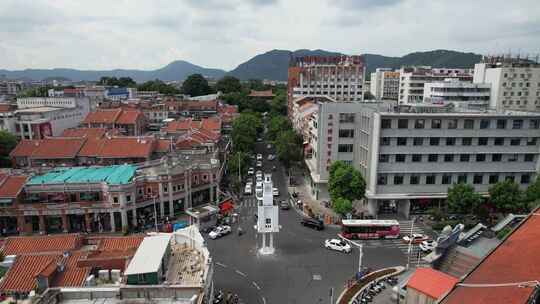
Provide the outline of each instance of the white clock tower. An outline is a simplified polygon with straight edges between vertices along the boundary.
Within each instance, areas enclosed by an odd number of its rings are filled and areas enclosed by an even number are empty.
[[[277,204],[274,203],[273,194],[273,186],[271,174],[265,174],[264,176],[262,200],[258,200],[258,216],[256,228],[258,233],[262,235],[262,245],[259,251],[262,254],[273,254],[275,250],[273,242],[274,237],[274,233],[278,233],[280,228],[279,223],[279,210]],[[267,235],[269,235],[269,245],[266,244]]]

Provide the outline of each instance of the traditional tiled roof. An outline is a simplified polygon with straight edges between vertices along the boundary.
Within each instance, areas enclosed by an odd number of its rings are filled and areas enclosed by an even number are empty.
[[[54,137],[41,140],[22,140],[9,155],[12,157],[28,157],[36,159],[67,159],[74,158],[82,147],[85,142],[85,138],[71,138]]]
[[[540,213],[538,208],[526,219],[497,247],[471,272],[463,279],[462,284],[480,284],[484,287],[457,286],[440,302],[446,304],[468,303],[489,304],[516,304],[527,303],[531,296],[536,290],[537,281],[540,276],[540,267],[538,255],[540,248]],[[523,282],[534,282],[530,284],[511,284],[507,286],[492,287],[497,284],[520,283]]]
[[[17,106],[12,104],[2,103],[0,103],[0,113],[5,112],[12,112],[16,110],[17,108]]]
[[[107,237],[99,238],[99,242],[98,249],[100,251],[113,251],[118,250],[122,251],[134,249],[138,248],[140,244],[144,238],[144,235],[135,235],[127,237]]]
[[[156,141],[154,138],[146,137],[114,137],[112,138],[108,138],[102,139],[103,143],[98,155],[97,156],[101,158],[149,158],[154,150],[156,145]]]
[[[207,130],[213,131],[216,132],[220,132],[222,123],[220,118],[218,117],[211,117],[209,118],[205,118],[201,120],[201,128]]]
[[[158,139],[157,142],[156,149],[155,147],[155,152],[164,153],[166,153],[170,151],[171,142],[167,139]]]
[[[96,138],[101,138],[107,133],[107,129],[103,128],[71,128],[63,131],[63,133],[59,136],[64,137],[77,137]]]
[[[100,109],[94,112],[92,112],[88,113],[86,117],[83,121],[83,123],[87,124],[92,123],[101,124],[99,123],[104,123],[108,124],[115,123],[122,112],[122,109],[118,108],[119,109]]]
[[[121,113],[121,115],[120,115],[115,123],[120,124],[136,124],[136,123],[139,119],[144,118],[144,114],[139,110],[135,109],[129,109],[131,110],[124,109]]]
[[[451,276],[442,272],[435,270],[431,268],[418,268],[409,280],[407,284],[407,288],[412,288],[436,300],[444,295],[453,288],[453,287],[458,281],[458,279]]]
[[[74,250],[80,247],[81,241],[81,236],[78,234],[60,234],[62,235],[38,236],[8,237],[5,241],[2,252],[6,255],[16,255],[37,253],[60,253],[71,250]]]
[[[26,182],[28,176],[24,176],[4,175],[0,174],[0,198],[15,198],[18,196]]]
[[[251,97],[273,97],[275,96],[272,91],[273,90],[256,91],[258,90],[251,90],[250,94],[248,95]]]

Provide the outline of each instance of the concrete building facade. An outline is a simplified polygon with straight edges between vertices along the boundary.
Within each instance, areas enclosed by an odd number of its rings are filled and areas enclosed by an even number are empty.
[[[392,69],[386,68],[377,68],[375,73],[371,73],[370,86],[370,91],[377,100],[385,99],[388,100],[398,100],[399,92],[399,87],[400,75],[399,71],[392,71]]]
[[[432,82],[424,84],[424,96],[423,98],[425,103],[435,103],[439,104],[454,103],[455,105],[476,108],[489,108],[491,85],[487,83],[472,83],[453,78],[447,78],[443,81]]]

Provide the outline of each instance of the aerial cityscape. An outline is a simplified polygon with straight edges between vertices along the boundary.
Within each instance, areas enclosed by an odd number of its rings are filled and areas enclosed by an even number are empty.
[[[57,304],[135,304],[342,304],[441,303],[540,304],[540,216],[540,3],[525,0],[503,1],[324,0],[138,1],[5,1],[0,2],[0,303]]]

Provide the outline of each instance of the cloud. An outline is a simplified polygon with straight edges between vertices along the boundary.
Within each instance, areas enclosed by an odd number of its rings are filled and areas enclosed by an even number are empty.
[[[437,49],[451,49],[481,53],[506,52],[510,49],[530,53],[540,50],[540,7],[535,0],[515,0],[511,2],[504,0],[440,0],[436,1],[404,0],[189,0],[120,1],[96,0],[89,2],[65,0],[1,0],[0,5],[0,68],[12,69],[66,67],[88,69],[134,68],[143,69],[157,69],[175,60],[185,60],[203,66],[230,69],[258,54],[274,49],[322,49],[351,54],[372,53],[393,56],[401,56],[410,52]]]

